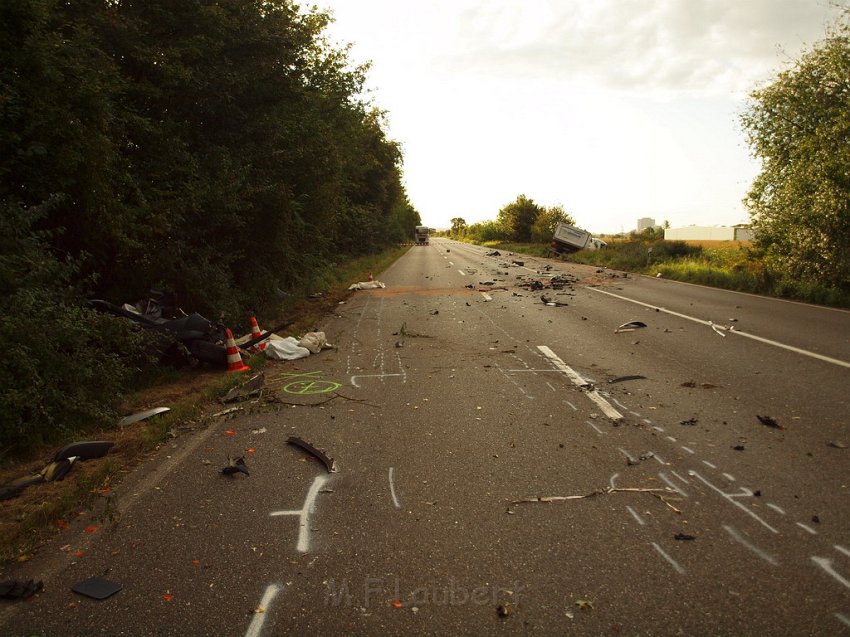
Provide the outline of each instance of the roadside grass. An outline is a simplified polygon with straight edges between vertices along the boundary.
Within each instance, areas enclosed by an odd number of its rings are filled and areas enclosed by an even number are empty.
[[[146,370],[137,389],[124,401],[121,411],[127,414],[167,405],[170,411],[126,427],[69,433],[69,441],[94,440],[112,440],[115,444],[106,457],[75,463],[64,480],[32,485],[15,498],[0,501],[0,565],[30,559],[44,542],[62,531],[61,525],[73,518],[88,516],[92,523],[107,523],[111,517],[111,487],[164,443],[176,436],[185,428],[205,428],[210,422],[203,416],[205,408],[255,372],[261,371],[269,362],[263,355],[242,355],[252,372],[228,374],[221,370],[203,367],[178,370],[170,367],[157,367]],[[280,324],[287,318],[294,321],[281,335],[299,335],[316,329],[322,319],[350,294],[348,287],[355,282],[367,280],[370,272],[376,277],[410,248],[405,246],[391,248],[377,255],[359,257],[328,265],[317,272],[310,288],[294,292],[287,300],[282,316],[265,318],[260,328]],[[0,487],[22,476],[38,474],[62,444],[47,444],[39,447],[26,457],[7,461],[0,468]]]

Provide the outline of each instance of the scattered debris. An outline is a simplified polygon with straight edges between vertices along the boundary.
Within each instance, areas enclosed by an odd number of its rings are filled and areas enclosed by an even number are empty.
[[[568,303],[556,301],[542,294],[541,299],[544,304],[548,306],[558,306],[556,307],[568,306]]]
[[[496,610],[497,614],[500,618],[506,618],[510,616],[515,612],[513,606],[509,603],[505,603],[498,606]]]
[[[680,384],[681,387],[694,388],[698,385],[693,380],[689,381],[687,381]]]
[[[640,328],[644,328],[648,326],[641,321],[630,321],[619,326],[615,331],[615,333],[626,332],[630,332]]]
[[[334,473],[338,471],[334,459],[329,456],[326,452],[297,437],[291,436],[287,440],[287,442],[303,449],[322,461],[329,473]]]
[[[225,409],[216,413],[212,414],[212,417],[218,417],[234,413],[239,411],[243,411],[245,407],[238,406]]]
[[[123,585],[97,577],[92,577],[77,583],[72,586],[71,590],[76,593],[99,600],[105,599],[122,590]]]
[[[0,598],[8,600],[23,600],[27,599],[36,593],[43,590],[43,582],[31,580],[7,580],[0,583]]]
[[[838,449],[847,449],[847,444],[837,441],[832,441],[828,443],[827,442],[827,446]]]
[[[581,495],[559,496],[531,496],[518,500],[512,501],[511,504],[537,503],[547,503],[590,498],[600,495],[608,495],[616,493],[647,493],[659,499],[667,506],[677,513],[681,513],[681,511],[672,505],[660,494],[671,495],[677,493],[672,489],[667,487],[663,488],[619,488],[606,487]]]
[[[628,376],[623,376],[608,380],[607,382],[610,384],[634,380],[646,379],[646,377],[641,375],[626,375]]]
[[[170,411],[170,408],[166,407],[158,407],[126,416],[118,422],[119,427],[123,427],[146,419],[164,412]]]
[[[741,451],[745,450],[745,449],[744,445],[736,445],[732,447],[732,449],[737,451]]]
[[[579,609],[584,610],[594,610],[594,602],[591,600],[581,599],[577,599],[575,604]]]
[[[512,260],[511,263],[520,267],[524,267],[525,265],[525,261]]]
[[[692,418],[685,420],[682,421],[678,424],[685,426],[694,426],[698,423],[698,419],[696,417],[692,417]]]
[[[502,254],[498,251],[495,250],[488,253],[485,253],[485,256],[499,257]]]
[[[233,476],[237,473],[243,473],[247,476],[251,476],[246,465],[244,456],[235,459],[228,455],[228,463],[220,472],[224,475]]]
[[[259,395],[265,385],[265,377],[262,372],[254,376],[244,383],[229,390],[224,396],[220,398],[220,402],[225,404],[254,396]]]
[[[766,416],[756,415],[757,419],[764,425],[769,427],[778,429],[783,430],[786,428],[780,424],[780,423],[770,416]]]
[[[674,539],[680,541],[693,541],[697,539],[695,536],[680,532],[674,535]]]
[[[811,518],[812,522],[819,524],[821,521],[818,515],[813,515]]]

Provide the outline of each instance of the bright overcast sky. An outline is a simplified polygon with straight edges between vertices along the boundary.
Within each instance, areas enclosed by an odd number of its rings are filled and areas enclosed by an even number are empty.
[[[640,216],[673,225],[730,225],[749,221],[742,201],[759,166],[751,157],[739,121],[749,91],[771,79],[805,48],[821,39],[837,11],[829,0],[421,0],[319,0],[318,5],[336,18],[327,35],[337,45],[352,43],[351,61],[373,63],[366,82],[374,105],[387,112],[390,137],[400,143],[404,154],[404,179],[410,200],[428,226],[445,228],[455,216],[470,223],[496,218],[499,209],[523,193],[542,206],[562,205],[584,228],[599,234],[633,230]]]

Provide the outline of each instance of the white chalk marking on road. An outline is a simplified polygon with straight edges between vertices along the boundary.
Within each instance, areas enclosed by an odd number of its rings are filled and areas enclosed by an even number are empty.
[[[254,616],[245,634],[245,637],[259,637],[268,612],[269,607],[281,588],[278,584],[270,584],[266,589],[262,598],[258,606],[258,612],[255,612]]]
[[[850,362],[844,361],[819,354],[749,333],[730,329],[724,330],[726,334],[732,334],[753,340],[826,362],[846,368],[850,368]],[[620,295],[589,286],[585,288],[591,290],[633,303],[658,311],[714,328],[714,324],[710,321],[708,321],[642,302]]]
[[[681,446],[681,450],[682,449],[688,453],[693,455],[694,453],[695,455],[695,451],[690,448],[686,446]]]
[[[564,400],[563,402],[570,406],[574,411],[578,411],[578,409],[575,405],[568,401]]]
[[[657,453],[652,452],[653,453],[652,457],[660,464],[666,466],[670,463],[665,462],[662,458],[656,454]]]
[[[555,354],[549,347],[540,345],[537,349],[545,356],[559,369],[564,372],[576,387],[586,387],[590,384]],[[593,389],[584,393],[599,407],[606,416],[616,421],[624,418],[612,405],[599,394],[597,390]]]
[[[814,529],[804,524],[796,521],[796,525],[803,529],[807,532],[812,535],[816,535],[819,533]]]
[[[604,435],[608,432],[605,432],[599,429],[594,423],[590,421],[586,421],[586,423],[596,430],[599,434]]]
[[[290,511],[292,510],[271,512],[270,516],[299,515],[299,535],[296,549],[303,554],[309,551],[309,515],[315,511],[315,501],[319,491],[324,484],[328,481],[329,476],[325,475],[320,475],[315,478],[307,494],[303,508],[297,511]]]
[[[612,401],[619,407],[625,411],[629,411],[629,408],[615,398],[609,395],[608,398]]]
[[[664,433],[665,429],[659,426],[653,425],[651,428],[655,430]],[[651,424],[651,420],[645,419],[646,424]]]
[[[622,448],[618,448],[618,452],[619,450],[627,459],[633,463],[637,463],[637,460],[628,452],[624,449]]]
[[[780,507],[772,503],[766,503],[766,506],[783,515],[786,515],[786,512]]]
[[[849,581],[838,573],[832,566],[832,560],[828,558],[824,558],[813,556],[812,555],[811,560],[838,581],[846,587],[850,589],[850,581]]]
[[[690,484],[690,482],[685,478],[680,475],[676,472],[675,471],[671,471],[671,472],[675,477],[681,481],[686,484]]]
[[[666,436],[666,439],[674,443],[678,441],[677,440],[675,437],[671,436]]]
[[[450,261],[448,261],[448,262],[450,266],[454,266],[455,265],[454,262]]]
[[[401,372],[402,379],[402,383],[406,383],[407,379],[407,374],[401,360],[400,354],[397,352],[395,352],[399,368]]]
[[[462,270],[458,270],[458,271],[462,276],[466,276],[466,272],[465,272]]]
[[[849,550],[844,547],[840,545],[833,545],[834,549],[848,557],[850,557],[850,550]]]
[[[735,482],[735,477],[728,473],[722,473],[721,475],[729,481],[731,482]]]
[[[394,472],[394,468],[390,466],[389,471],[389,483],[392,500],[394,505],[396,509],[401,509],[401,506],[398,500],[395,492],[393,476]]]
[[[359,384],[356,379],[365,378],[380,378],[382,379],[386,377],[404,377],[406,374],[392,373],[388,374],[384,373],[380,374],[356,375],[351,377],[351,384],[357,388],[362,388]]]
[[[697,478],[732,504],[748,514],[773,533],[777,534],[780,532],[766,522],[753,511],[734,499],[737,497],[749,497],[753,495],[752,491],[741,486],[742,493],[734,494],[730,494],[726,493],[711,483],[695,471],[689,471],[689,475]]]
[[[616,489],[615,483],[615,479],[619,477],[619,473],[614,473],[609,480],[609,485],[612,490]]]
[[[546,384],[550,389],[550,390],[556,393],[557,393],[557,391],[555,387],[550,383],[547,381],[546,380]]]
[[[717,469],[717,466],[710,462],[706,460],[702,460],[702,463],[709,467],[713,469]]]
[[[661,479],[672,489],[683,497],[688,497],[687,493],[686,493],[677,485],[671,481],[667,475],[663,472],[659,472],[658,474]]]
[[[487,293],[485,292],[481,292],[481,294],[486,302],[488,301],[492,301],[492,297]]]
[[[682,574],[686,573],[685,569],[680,565],[671,557],[656,543],[652,542],[651,544],[662,557],[675,569],[677,573]]]
[[[741,535],[737,530],[732,527],[727,525],[723,525],[723,528],[739,543],[773,566],[778,566],[778,560],[774,557],[754,545]]]
[[[640,517],[638,513],[632,509],[632,507],[627,505],[626,507],[627,509],[635,520],[639,525],[643,526],[646,524],[644,520]]]
[[[841,613],[836,612],[834,615],[838,620],[847,626],[850,627],[850,619],[849,619]]]

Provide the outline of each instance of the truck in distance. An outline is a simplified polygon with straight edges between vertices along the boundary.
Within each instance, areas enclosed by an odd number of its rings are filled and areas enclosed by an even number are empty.
[[[416,245],[429,245],[429,233],[430,229],[426,226],[416,226],[414,235]]]

